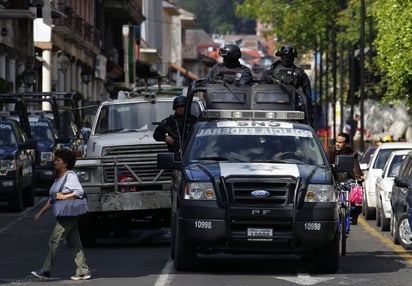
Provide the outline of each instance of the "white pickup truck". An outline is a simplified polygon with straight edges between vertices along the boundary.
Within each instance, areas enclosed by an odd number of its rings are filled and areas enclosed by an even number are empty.
[[[82,240],[85,245],[92,245],[96,243],[96,238],[107,236],[113,232],[115,236],[121,237],[129,235],[132,220],[147,220],[162,225],[170,223],[170,194],[171,170],[157,169],[157,154],[167,151],[167,144],[153,140],[154,122],[160,121],[172,113],[172,104],[175,97],[182,94],[182,89],[167,90],[147,91],[126,98],[106,101],[101,103],[97,110],[88,140],[85,156],[77,160],[75,169],[88,197],[89,211],[80,221],[79,227]],[[200,101],[194,101],[192,111],[195,116],[200,114],[202,109]]]

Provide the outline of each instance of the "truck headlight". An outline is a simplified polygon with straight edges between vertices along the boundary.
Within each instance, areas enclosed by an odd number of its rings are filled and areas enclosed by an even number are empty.
[[[5,160],[0,160],[0,169],[3,171],[10,171],[15,169],[15,161],[13,159],[9,160],[7,159],[3,159]]]
[[[44,164],[48,162],[49,161],[53,161],[53,152],[41,152],[40,155],[40,159],[42,164]]]
[[[332,185],[313,184],[309,184],[308,187],[305,198],[305,202],[332,202],[336,201],[336,198],[335,191]]]
[[[208,182],[192,182],[186,184],[185,189],[184,199],[189,200],[216,200],[215,191],[214,191],[212,183]]]
[[[80,182],[89,182],[90,178],[89,173],[85,171],[76,171],[76,173],[78,177]]]

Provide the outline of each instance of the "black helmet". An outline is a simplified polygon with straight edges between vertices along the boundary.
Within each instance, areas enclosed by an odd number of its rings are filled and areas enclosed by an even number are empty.
[[[290,45],[285,45],[281,47],[280,50],[277,51],[275,55],[280,57],[283,56],[290,56],[292,58],[297,58],[297,51],[294,46]]]
[[[179,106],[185,106],[186,104],[186,97],[184,96],[178,96],[174,99],[173,104],[173,110],[174,110]]]
[[[231,44],[227,44],[229,45],[225,45],[222,49],[221,47],[218,54],[224,58],[227,57],[231,57],[237,59],[241,58],[241,52],[238,46]]]

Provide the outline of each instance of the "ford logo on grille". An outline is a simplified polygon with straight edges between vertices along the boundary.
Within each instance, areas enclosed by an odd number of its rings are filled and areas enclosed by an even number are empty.
[[[256,190],[251,192],[251,195],[256,198],[266,198],[270,196],[270,192],[269,192],[265,190]]]

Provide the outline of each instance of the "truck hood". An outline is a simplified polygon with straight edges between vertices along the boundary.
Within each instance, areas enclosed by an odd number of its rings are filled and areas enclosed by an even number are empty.
[[[18,148],[15,146],[0,146],[0,159],[9,159],[9,158],[13,159],[14,154],[17,150]]]
[[[123,146],[143,144],[152,144],[156,143],[160,144],[160,142],[155,141],[153,138],[153,131],[148,130],[146,131],[139,131],[119,132],[111,133],[96,135],[90,137],[87,145],[87,149],[86,156],[100,156],[103,148],[113,146]]]
[[[299,177],[303,180],[309,183],[320,183],[324,184],[326,182],[332,183],[332,174],[330,170],[320,166],[270,163],[238,163],[216,162],[217,163],[205,164],[191,164],[185,168],[185,173],[189,180],[194,181],[211,181],[207,174],[209,173],[216,179],[222,176],[226,177],[229,176],[288,176]]]

